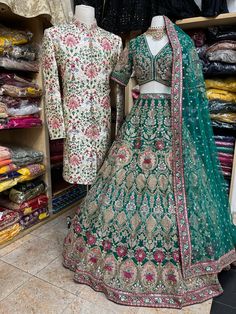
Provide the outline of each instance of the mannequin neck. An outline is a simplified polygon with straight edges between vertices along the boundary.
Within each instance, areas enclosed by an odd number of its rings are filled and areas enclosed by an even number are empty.
[[[96,21],[95,16],[95,10],[93,7],[84,5],[78,5],[75,7],[75,11],[74,18],[80,22],[85,24],[90,25],[94,23]]]
[[[161,27],[166,25],[165,24],[164,18],[161,14],[160,16],[154,16],[152,19],[150,27],[155,27],[153,28],[157,27]]]

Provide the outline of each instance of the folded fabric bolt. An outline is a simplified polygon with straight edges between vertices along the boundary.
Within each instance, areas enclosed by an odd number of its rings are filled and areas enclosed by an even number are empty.
[[[37,54],[36,47],[30,44],[26,45],[24,45],[16,46],[6,47],[2,49],[1,53],[3,56],[10,57],[14,59],[21,59],[29,61],[33,61],[36,60],[37,56]]]
[[[234,77],[230,77],[228,78],[223,78],[225,79],[220,78],[208,79],[205,80],[205,84],[207,89],[213,88],[214,89],[218,89],[232,92],[236,92],[236,78]]]
[[[208,55],[210,53],[220,50],[236,50],[236,41],[232,40],[223,40],[225,41],[221,41],[214,44],[208,47],[207,52],[206,50],[206,55]]]
[[[12,187],[17,184],[20,177],[18,178],[12,179],[0,182],[0,192],[1,192]]]
[[[39,70],[39,65],[38,61],[32,61],[18,60],[10,59],[6,57],[0,57],[0,67],[2,67],[8,70],[16,70],[23,71],[38,72]]]
[[[20,214],[14,211],[7,209],[0,208],[0,231],[1,231],[19,222],[20,218]]]
[[[21,225],[18,223],[17,223],[13,225],[8,228],[1,231],[0,232],[0,245],[14,238],[22,229]]]
[[[43,152],[36,151],[33,149],[26,147],[8,146],[9,149],[12,157],[13,163],[17,165],[18,166],[23,166],[28,164],[39,163],[43,161]]]
[[[2,174],[0,174],[0,182],[11,179],[20,177],[21,175],[16,171],[9,171],[9,172]]]
[[[18,169],[18,168],[15,164],[11,163],[11,164],[4,166],[0,167],[0,174],[8,173],[9,171],[13,171]]]
[[[205,75],[210,76],[229,75],[235,75],[236,71],[236,64],[231,64],[214,61],[215,62],[211,62],[207,61],[209,62],[203,62],[203,71]]]
[[[35,224],[48,217],[49,215],[48,209],[46,208],[41,208],[32,213],[21,218],[20,223],[22,227],[23,228],[25,229],[30,227]]]
[[[23,118],[16,117],[18,118],[13,117],[15,118],[9,118],[9,121],[7,125],[8,128],[29,128],[33,127],[40,126],[42,125],[42,121],[41,119],[37,117],[27,118],[21,117]]]
[[[236,113],[227,113],[225,114],[221,113],[219,114],[212,114],[210,115],[212,120],[220,121],[223,122],[232,123],[236,123]]]
[[[0,51],[3,51],[5,47],[10,47],[16,45],[20,45],[28,43],[31,39],[32,39],[33,35],[31,32],[27,31],[17,30],[0,25]]]
[[[45,172],[45,166],[42,164],[31,164],[33,165],[29,165],[26,167],[19,169],[18,172],[19,173],[23,176],[19,177],[18,182],[21,182],[31,180],[41,175]]]
[[[12,85],[6,84],[5,84],[1,86],[0,91],[2,94],[3,95],[11,96],[12,97],[38,97],[42,95],[42,91],[40,88],[32,87],[20,87]]]
[[[42,181],[35,181],[35,184],[32,184],[32,182],[20,183],[16,186],[10,190],[9,195],[9,200],[18,204],[22,204],[22,203],[30,200],[38,196],[44,192],[45,190],[45,183]]]
[[[216,50],[218,51],[210,52],[207,55],[207,56],[210,61],[218,61],[228,63],[236,63],[236,50]]]
[[[219,89],[211,88],[209,89],[207,89],[206,93],[209,100],[219,99],[222,100],[236,103],[236,93],[231,92]]]
[[[48,198],[45,193],[41,195],[28,201],[21,203],[23,204],[18,204],[9,200],[7,197],[1,197],[0,200],[0,206],[4,208],[16,211],[25,215],[32,212],[34,210],[45,207],[48,203]]]
[[[31,106],[29,103],[29,105],[18,107],[20,108],[8,108],[6,109],[7,115],[12,116],[18,116],[31,115],[37,113],[39,113],[41,109],[36,105],[32,104]]]

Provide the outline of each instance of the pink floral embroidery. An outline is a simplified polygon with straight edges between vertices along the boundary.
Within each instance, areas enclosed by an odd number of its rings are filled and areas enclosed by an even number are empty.
[[[43,66],[45,69],[49,69],[51,67],[52,63],[52,58],[50,57],[45,57],[43,61]]]
[[[92,139],[97,139],[99,137],[100,133],[98,127],[96,125],[92,125],[86,129],[85,134],[88,137]]]
[[[164,146],[164,142],[160,140],[156,142],[156,148],[160,150],[163,150],[165,145]]]
[[[123,274],[126,279],[131,279],[133,276],[133,272],[130,272],[129,270],[127,271],[123,271]]]
[[[80,103],[77,97],[71,97],[68,102],[68,107],[71,109],[77,109],[80,105]]]
[[[72,34],[68,34],[64,39],[64,40],[67,46],[68,45],[70,47],[72,47],[76,44],[78,43],[78,38],[76,39]]]
[[[111,44],[110,41],[105,38],[102,39],[102,44],[101,44],[104,49],[104,50],[109,51],[110,51],[112,47],[111,48]]]
[[[163,252],[160,250],[156,250],[153,255],[156,262],[160,263],[164,260],[165,256]]]
[[[81,226],[78,224],[75,226],[75,229],[76,233],[80,233],[82,230]]]
[[[51,119],[50,123],[53,128],[56,129],[60,128],[60,120],[59,119],[54,117],[54,118]]]
[[[94,245],[96,242],[96,237],[90,233],[88,231],[86,234],[87,239],[87,243],[90,245]]]
[[[173,258],[177,263],[180,259],[179,250],[177,250],[173,252]]]
[[[110,98],[108,97],[104,97],[101,102],[102,107],[108,109],[110,108]]]
[[[110,241],[106,240],[104,240],[103,243],[103,248],[105,251],[109,251],[111,249],[111,245],[112,246]]]
[[[109,272],[111,272],[113,270],[113,266],[110,264],[105,264],[104,269]]]
[[[135,254],[135,258],[138,262],[142,262],[146,257],[146,254],[143,249],[138,249]]]
[[[87,76],[87,77],[91,79],[96,77],[98,73],[98,72],[97,68],[95,64],[89,63],[91,64],[88,64],[85,68],[85,73]]]
[[[98,263],[97,262],[97,257],[95,256],[91,256],[89,260],[94,264]]]
[[[70,161],[71,165],[75,166],[80,164],[81,160],[79,156],[75,155],[73,155],[70,157]]]
[[[118,246],[116,250],[117,253],[119,257],[123,257],[126,256],[127,252],[127,248],[124,246]]]
[[[155,278],[154,274],[152,273],[149,273],[145,274],[145,277],[148,282],[153,282]]]

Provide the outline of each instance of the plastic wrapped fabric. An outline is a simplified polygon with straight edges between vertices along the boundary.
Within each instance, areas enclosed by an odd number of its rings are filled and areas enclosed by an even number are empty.
[[[11,129],[12,128],[30,128],[40,126],[42,125],[42,121],[40,118],[36,117],[20,117],[22,118],[16,117],[10,117],[7,126],[7,128]]]
[[[29,105],[40,106],[41,100],[40,98],[20,98],[12,97],[4,95],[2,97],[0,94],[0,102],[4,103],[7,107],[8,108],[19,108]]]
[[[221,141],[225,141],[223,142],[227,143],[231,145],[234,145],[235,139],[236,138],[232,136],[218,135],[214,135],[214,138],[215,140],[220,142]]]
[[[236,50],[216,50],[218,51],[210,52],[207,55],[207,56],[210,61],[216,61],[228,63],[236,63]]]
[[[0,160],[0,167],[6,166],[12,163],[12,160],[10,159],[3,159],[5,160]]]
[[[2,174],[0,174],[0,182],[1,182],[11,179],[17,178],[21,175],[16,171],[9,171],[9,172]]]
[[[12,59],[5,57],[0,57],[0,67],[10,70],[24,71],[37,72],[39,71],[39,64],[37,61],[33,61],[17,60]]]
[[[236,32],[235,27],[234,25],[230,26],[223,25],[221,26],[213,26],[208,28],[207,35],[208,40],[214,42],[226,40],[236,40]]]
[[[234,124],[222,122],[212,120],[212,127],[220,129],[227,129],[236,130],[236,124]]]
[[[217,42],[207,48],[206,54],[207,54],[220,50],[236,50],[236,41],[232,40],[225,40],[223,41]]]
[[[49,213],[47,208],[41,208],[28,215],[21,218],[20,223],[21,227],[24,229],[28,228],[32,226],[46,218],[49,217]]]
[[[11,152],[8,147],[2,146],[0,146],[0,160],[3,160],[11,158]]]
[[[226,78],[221,78],[207,79],[205,80],[205,84],[207,89],[212,88],[224,90],[232,92],[236,92],[236,77],[228,77]]]
[[[219,100],[213,100],[209,101],[209,112],[213,114],[224,113],[236,113],[236,105],[235,103],[227,102]]]
[[[4,51],[2,50],[6,47],[10,47],[12,46],[25,44],[29,42],[32,38],[33,36],[32,32],[19,30],[8,28],[2,25],[0,25],[0,51]]]
[[[206,33],[204,29],[197,29],[193,30],[187,31],[188,34],[192,39],[193,40],[196,47],[203,47],[201,46],[205,45],[206,41]]]
[[[10,145],[8,147],[10,151],[12,158],[13,163],[17,165],[18,166],[24,166],[30,164],[37,163],[41,163],[43,160],[43,153],[27,147],[21,147]]]
[[[13,97],[28,97],[32,98],[36,97],[37,98],[41,96],[42,95],[42,91],[40,88],[34,87],[16,87],[18,86],[4,84],[4,85],[1,86],[0,91],[1,94]]]
[[[0,174],[9,173],[7,172],[13,171],[18,169],[18,168],[15,164],[11,163],[11,164],[5,166],[1,166],[0,169]]]
[[[0,183],[0,192],[1,192],[8,189],[12,187],[18,183],[18,178],[9,180],[1,182]]]
[[[19,213],[13,211],[8,209],[0,208],[0,231],[1,231],[10,227],[15,224],[19,222],[20,218],[20,217]]]
[[[213,17],[223,13],[228,13],[227,1],[225,0],[203,0],[201,10],[202,8],[202,16],[209,17]]]
[[[28,101],[26,101],[26,105],[25,106],[24,101],[22,101],[21,104],[22,105],[18,108],[8,108],[7,111],[8,116],[17,116],[32,115],[40,112],[41,108],[40,109],[37,105],[31,104],[33,105],[28,104]]]
[[[236,113],[227,113],[223,114],[221,113],[219,114],[212,114],[210,115],[212,120],[220,121],[221,122],[232,123],[236,123]]]
[[[7,107],[4,103],[0,102],[0,118],[4,118],[8,117]]]
[[[230,101],[228,102],[236,103],[236,93],[231,92],[219,89],[213,88],[209,88],[211,89],[207,89],[206,93],[209,100],[213,100],[217,99],[225,101]]]
[[[28,61],[35,61],[37,58],[37,48],[32,45],[23,45],[19,46],[4,47],[2,51],[0,51],[3,56],[9,57],[15,59],[22,59]]]
[[[40,176],[45,173],[45,166],[42,164],[35,164],[19,169],[18,172],[19,173],[23,176],[19,177],[18,182],[22,182],[31,180],[37,178],[39,176]]]
[[[8,241],[14,238],[22,229],[21,225],[18,223],[17,223],[13,225],[8,228],[1,231],[0,232],[0,245],[3,244]]]
[[[203,73],[208,76],[215,76],[228,75],[230,76],[235,75],[236,71],[236,64],[230,64],[219,62],[203,62]]]
[[[22,203],[30,200],[38,196],[44,192],[46,187],[44,182],[42,181],[37,181],[39,180],[32,182],[21,183],[19,184],[15,187],[10,190],[9,195],[9,199],[13,202],[17,203],[18,204],[22,204]]]
[[[44,208],[47,206],[48,202],[48,197],[44,194],[42,194],[28,201],[21,203],[23,204],[18,204],[12,201],[11,201],[6,197],[1,197],[0,200],[0,206],[5,208],[8,209],[13,210],[21,214],[22,215],[26,215],[31,213],[35,210],[39,209],[40,208]]]

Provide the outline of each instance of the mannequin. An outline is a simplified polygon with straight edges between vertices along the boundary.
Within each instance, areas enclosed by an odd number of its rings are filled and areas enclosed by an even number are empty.
[[[171,90],[171,87],[168,87],[160,83],[155,81],[151,81],[141,86],[140,89],[141,94],[150,93],[170,94]],[[145,35],[149,48],[151,52],[154,56],[169,42],[169,40],[166,34],[159,40],[154,40],[151,36],[147,35]],[[150,28],[155,28],[165,26],[165,24],[163,16],[156,16],[152,18],[151,24]]]
[[[75,13],[74,18],[82,23],[89,25],[93,24],[95,21],[95,11],[94,7],[89,6],[85,5],[77,5],[75,8]]]

